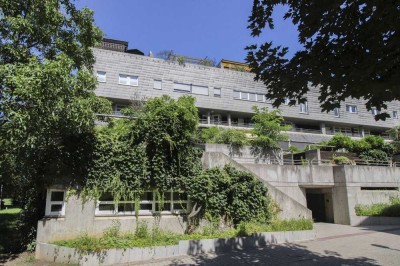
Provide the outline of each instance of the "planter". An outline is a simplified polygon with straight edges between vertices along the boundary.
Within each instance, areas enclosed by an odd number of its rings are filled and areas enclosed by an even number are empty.
[[[263,233],[257,233],[248,237],[241,237],[222,239],[182,240],[178,245],[158,246],[138,248],[120,249],[112,249],[96,252],[86,252],[71,248],[44,243],[37,243],[36,250],[36,258],[45,261],[61,263],[78,263],[81,265],[112,265],[154,259],[161,259],[184,255],[194,255],[211,252],[216,253],[228,252],[234,250],[242,250],[260,247],[273,244],[309,240],[315,239],[315,230],[305,230],[303,231],[269,232]]]

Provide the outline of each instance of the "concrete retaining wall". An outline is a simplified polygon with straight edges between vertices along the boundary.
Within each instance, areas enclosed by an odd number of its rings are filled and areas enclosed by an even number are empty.
[[[392,217],[366,216],[354,216],[356,217],[352,217],[351,224],[352,226],[356,226],[375,225],[400,225],[400,217]]]
[[[233,250],[242,250],[264,246],[272,244],[309,240],[315,239],[316,235],[314,230],[307,230],[303,231],[273,232],[261,233],[257,233],[250,237],[241,237],[225,239],[215,239],[189,240],[179,241],[179,245],[160,246],[140,248],[118,249],[111,249],[98,252],[83,252],[75,249],[44,243],[38,243],[36,249],[36,258],[45,261],[60,263],[78,263],[81,265],[112,265],[154,259],[158,259],[184,255],[193,255],[210,252],[219,253],[227,252]]]

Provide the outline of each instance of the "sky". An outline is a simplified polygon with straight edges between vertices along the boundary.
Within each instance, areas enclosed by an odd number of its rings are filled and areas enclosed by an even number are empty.
[[[274,11],[275,29],[264,32],[260,38],[251,37],[250,31],[247,27],[253,1],[249,0],[76,0],[77,8],[88,7],[94,11],[95,22],[104,33],[107,38],[129,41],[129,48],[136,48],[147,54],[151,51],[156,55],[159,51],[172,50],[177,54],[201,58],[215,59],[217,63],[222,59],[245,62],[246,53],[244,49],[247,45],[263,43],[267,41],[273,41],[276,45],[280,44],[289,47],[289,57],[302,48],[298,43],[298,37],[296,27],[288,20],[284,21],[282,17],[286,8],[281,6]]]

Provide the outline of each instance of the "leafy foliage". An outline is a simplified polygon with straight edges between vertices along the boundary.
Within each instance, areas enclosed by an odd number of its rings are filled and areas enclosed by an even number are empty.
[[[267,97],[274,100],[273,105],[277,107],[284,102],[285,97],[293,99],[292,103],[306,101],[306,94],[310,89],[310,84],[317,87],[320,93],[319,99],[323,110],[328,111],[332,110],[349,97],[366,100],[366,106],[368,110],[375,106],[379,111],[387,107],[386,101],[400,100],[399,88],[400,80],[397,70],[400,66],[400,5],[398,1],[389,2],[375,1],[350,1],[338,0],[326,2],[322,1],[273,1],[255,0],[250,18],[248,27],[252,32],[252,36],[259,36],[265,27],[274,29],[273,10],[278,5],[285,5],[289,8],[284,15],[284,19],[290,19],[299,32],[298,41],[303,45],[303,49],[297,52],[291,59],[287,58],[288,48],[274,45],[272,41],[264,43],[259,47],[252,45],[247,47],[248,51],[247,61],[257,78],[268,86]],[[390,116],[385,111],[374,118],[383,120]]]
[[[365,137],[360,140],[354,140],[347,136],[342,135],[338,134],[340,135],[336,135],[329,140],[327,144],[330,146],[334,146],[336,150],[344,149],[349,152],[358,153],[363,160],[383,161],[387,161],[393,154],[395,150],[394,146],[390,143],[386,143],[382,137],[372,135]]]
[[[215,127],[212,127],[208,128],[203,128],[201,131],[201,141],[208,143],[215,143],[233,145],[239,147],[249,144],[249,141],[245,130],[235,129],[226,129]]]
[[[381,216],[396,217],[400,217],[400,198],[396,197],[392,197],[389,203],[379,203],[368,205],[358,205],[355,207],[356,215],[359,216]]]
[[[185,96],[175,100],[166,96],[158,98],[149,99],[141,111],[136,110],[134,114],[139,116],[134,119],[112,121],[106,126],[99,128],[96,133],[96,139],[89,167],[88,179],[84,187],[83,194],[98,197],[103,193],[111,193],[117,201],[123,199],[137,199],[141,193],[148,189],[155,188],[159,190],[161,194],[170,189],[178,190],[183,189],[184,181],[198,174],[201,170],[201,151],[194,147],[197,124],[197,110],[194,104],[194,98]]]
[[[43,1],[39,0],[19,1],[0,0],[0,5],[5,16],[0,21],[0,170],[1,181],[7,188],[12,187],[14,195],[24,208],[21,214],[21,227],[18,231],[26,244],[34,237],[37,220],[43,216],[45,188],[58,178],[80,178],[86,175],[87,151],[91,150],[95,117],[96,112],[111,113],[111,106],[107,101],[96,97],[94,93],[96,82],[91,70],[94,59],[91,48],[101,40],[101,32],[93,23],[93,13],[87,9],[77,10],[70,0]]]
[[[288,139],[287,135],[282,134],[281,132],[289,130],[290,126],[283,125],[284,119],[280,114],[279,110],[268,111],[268,108],[259,108],[255,106],[253,108],[255,114],[252,118],[254,125],[252,132],[254,138],[250,141],[252,152],[255,156],[264,157],[271,152],[275,152],[276,159],[280,159],[281,147],[280,149],[279,141],[284,141]]]
[[[267,190],[262,183],[251,174],[246,172],[236,170],[233,166],[226,165],[224,169],[216,168],[203,171],[200,175],[192,177],[186,184],[186,189],[191,200],[192,201],[202,206],[202,211],[209,220],[214,221],[221,221],[228,224],[232,221],[234,225],[244,221],[258,220],[266,222],[273,216],[270,206],[271,201],[267,195]]]
[[[282,221],[276,220],[269,224],[252,222],[240,224],[237,229],[219,230],[206,230],[189,235],[176,234],[155,229],[149,230],[146,223],[140,223],[136,228],[135,232],[130,234],[122,234],[119,230],[119,226],[115,225],[106,230],[102,236],[98,238],[86,235],[81,236],[75,239],[55,242],[54,244],[73,248],[86,252],[96,252],[107,249],[116,248],[125,249],[135,247],[158,246],[174,245],[178,244],[180,240],[195,240],[215,238],[230,238],[242,236],[250,236],[255,233],[260,232],[296,231],[299,230],[311,230],[313,226],[312,220],[303,219],[297,220],[288,220]]]

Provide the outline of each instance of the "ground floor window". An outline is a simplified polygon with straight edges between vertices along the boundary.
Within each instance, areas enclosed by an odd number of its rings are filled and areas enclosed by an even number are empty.
[[[181,192],[169,191],[164,193],[164,199],[162,203],[156,191],[147,191],[140,195],[138,204],[133,200],[120,201],[116,203],[111,193],[106,193],[101,196],[97,202],[95,214],[100,216],[103,215],[135,215],[136,207],[138,207],[138,215],[151,215],[156,213],[169,214],[177,214],[186,213],[189,202],[186,194]]]
[[[48,189],[47,193],[46,208],[45,214],[48,216],[64,216],[65,214],[65,192],[64,190],[56,189]]]

